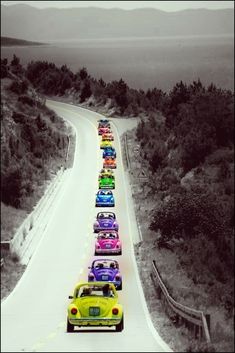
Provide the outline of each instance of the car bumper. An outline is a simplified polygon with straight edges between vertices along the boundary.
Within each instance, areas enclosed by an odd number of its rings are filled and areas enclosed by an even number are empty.
[[[121,249],[120,248],[118,249],[114,248],[116,249],[112,249],[109,248],[105,249],[95,249],[95,252],[98,254],[117,254],[121,253]]]
[[[97,203],[96,201],[96,207],[114,207],[115,206],[113,202],[112,204],[110,203],[106,204],[108,203],[103,203],[99,202]]]
[[[105,230],[112,231],[112,230],[117,231],[119,230],[119,227],[95,227],[93,228],[95,233],[96,232],[97,232]]]
[[[71,324],[75,326],[112,326],[117,325],[121,322],[121,318],[120,317],[118,318],[98,318],[100,319],[94,318],[68,318],[68,319],[70,323]]]
[[[103,281],[106,282],[114,284],[115,287],[119,287],[121,285],[122,281],[109,281],[105,280],[107,281]],[[93,279],[95,280],[89,280],[89,279],[88,277],[88,282],[93,282],[97,280]]]
[[[99,185],[99,189],[114,189],[115,187],[115,185]]]
[[[110,165],[104,164],[103,163],[103,168],[111,169],[115,169],[118,167],[116,166]]]

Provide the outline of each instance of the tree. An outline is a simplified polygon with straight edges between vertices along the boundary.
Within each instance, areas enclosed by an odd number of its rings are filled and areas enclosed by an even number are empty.
[[[90,97],[92,93],[89,82],[87,81],[86,81],[81,91],[80,97],[80,101],[83,102],[88,98]]]
[[[13,66],[18,66],[20,64],[20,60],[14,53],[13,58],[11,62],[12,67]]]
[[[88,76],[87,70],[84,66],[79,72],[79,76],[82,81],[86,79]]]

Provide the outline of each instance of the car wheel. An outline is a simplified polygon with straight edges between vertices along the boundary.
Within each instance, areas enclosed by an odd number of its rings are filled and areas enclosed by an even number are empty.
[[[117,325],[116,326],[116,330],[117,332],[121,332],[124,328],[124,316],[122,316],[122,318],[121,322]]]
[[[74,332],[74,325],[70,324],[69,320],[67,318],[67,332]]]
[[[118,287],[117,289],[120,290],[122,290],[122,281],[121,283]]]
[[[122,255],[122,250],[120,250],[119,255]]]

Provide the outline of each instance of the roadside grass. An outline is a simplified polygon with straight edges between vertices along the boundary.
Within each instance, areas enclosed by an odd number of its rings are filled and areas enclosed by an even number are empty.
[[[7,241],[13,238],[14,233],[24,220],[25,219],[27,215],[27,210],[17,209],[11,206],[8,206],[1,202],[1,220],[2,218],[1,225],[1,241]]]
[[[184,253],[179,248],[174,252],[164,248],[160,249],[156,245],[157,234],[149,229],[151,214],[151,210],[156,206],[156,202],[161,202],[159,197],[153,196],[144,182],[139,179],[140,171],[143,167],[135,153],[136,140],[134,130],[128,133],[128,151],[130,160],[135,162],[131,164],[129,176],[135,208],[137,218],[141,227],[143,239],[141,243],[135,245],[135,253],[139,271],[148,307],[151,314],[153,323],[161,336],[170,347],[175,351],[198,352],[234,352],[234,347],[233,316],[232,312],[221,305],[220,301],[221,295],[225,295],[223,285],[219,282],[212,285],[204,283],[194,283],[192,276],[189,276],[187,269],[183,264],[184,258]],[[162,278],[171,296],[177,301],[185,305],[198,310],[202,310],[206,314],[210,314],[211,320],[211,334],[212,344],[208,345],[193,338],[187,329],[181,326],[176,328],[175,324],[171,320],[171,312],[169,318],[166,314],[163,308],[162,302],[158,300],[150,276],[152,265],[152,260],[155,260]],[[125,152],[123,147],[123,153],[125,157]]]
[[[8,296],[14,288],[22,276],[26,268],[26,265],[22,265],[19,261],[19,258],[15,253],[11,254],[12,253],[1,251],[1,255],[4,259],[4,264],[1,268],[1,300]]]

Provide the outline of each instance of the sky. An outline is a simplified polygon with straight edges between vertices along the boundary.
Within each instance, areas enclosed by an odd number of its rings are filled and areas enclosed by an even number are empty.
[[[234,1],[1,1],[1,4],[7,5],[20,4],[28,4],[35,7],[40,8],[57,7],[57,8],[80,7],[87,7],[94,6],[92,7],[111,8],[121,8],[127,10],[138,8],[156,8],[160,10],[167,11],[177,11],[187,9],[205,8],[214,10],[218,9],[229,8],[234,8]]]

